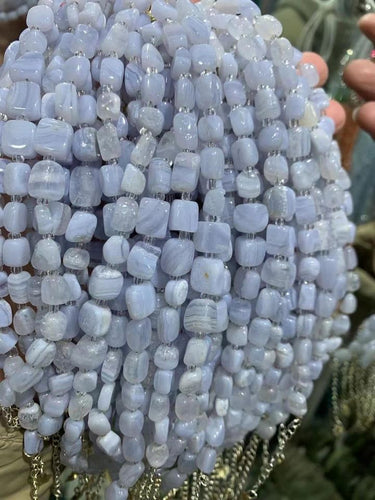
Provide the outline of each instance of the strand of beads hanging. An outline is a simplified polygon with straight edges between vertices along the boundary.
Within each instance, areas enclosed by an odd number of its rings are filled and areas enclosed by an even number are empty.
[[[125,499],[134,492],[167,495],[181,487],[182,496],[216,496],[230,468],[236,469],[229,482],[228,498],[245,488],[244,476],[251,468],[260,440],[271,441],[291,416],[301,418],[307,410],[307,400],[324,365],[349,329],[349,314],[356,308],[356,255],[351,245],[356,231],[348,219],[352,209],[349,178],[341,166],[339,149],[333,139],[333,122],[323,114],[328,102],[313,66],[301,64],[300,55],[281,34],[281,24],[271,16],[263,16],[252,0],[192,3],[188,0],[70,0],[64,1],[42,0],[27,13],[27,28],[7,50],[0,73],[1,163],[4,175],[1,191],[11,198],[1,210],[1,221],[6,231],[0,239],[0,350],[6,378],[0,383],[0,405],[18,408],[28,454],[38,454],[45,438],[61,433],[61,463],[84,475],[107,470],[113,478],[106,494],[108,500]],[[277,461],[273,454],[265,465],[254,490],[258,490]],[[243,444],[249,433],[253,436],[249,450]],[[221,454],[240,442],[231,456]],[[10,304],[18,304],[14,315]]]

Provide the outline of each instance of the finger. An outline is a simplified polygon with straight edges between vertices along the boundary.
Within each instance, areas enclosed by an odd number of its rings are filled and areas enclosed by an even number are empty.
[[[344,109],[337,101],[331,100],[329,106],[326,110],[326,112],[327,116],[328,116],[334,120],[335,124],[335,129],[337,133],[339,131],[344,127],[346,119],[346,114]]]
[[[367,14],[362,17],[359,21],[358,23],[359,27],[364,34],[375,44],[375,13],[370,13],[372,14]]]
[[[328,78],[329,72],[328,67],[326,63],[321,56],[315,53],[311,52],[303,52],[302,63],[306,63],[311,64],[315,66],[319,74],[319,81],[318,86],[321,86],[325,84]]]
[[[375,139],[375,102],[369,102],[361,106],[355,115],[355,120],[361,128],[370,134]]]
[[[369,60],[364,59],[360,60],[355,60],[348,64],[344,71],[343,78],[345,83],[354,90],[362,97],[367,100],[375,100],[375,64]]]

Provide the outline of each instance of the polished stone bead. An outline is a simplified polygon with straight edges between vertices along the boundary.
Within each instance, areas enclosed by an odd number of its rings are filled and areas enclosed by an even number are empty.
[[[192,201],[182,200],[174,200],[171,206],[169,220],[169,229],[173,231],[179,231],[193,233],[197,231],[198,226],[199,208],[197,203]]]
[[[4,329],[1,334],[0,339],[0,354],[5,354],[12,350],[15,346],[17,342],[17,337],[14,331],[10,328],[5,328],[5,326],[4,325]],[[4,323],[8,323],[8,321],[5,317],[6,315],[5,311],[2,315],[3,324]]]
[[[12,84],[7,95],[6,112],[10,118],[23,118],[30,121],[36,121],[40,119],[41,115],[41,103],[40,88],[38,84],[31,81],[19,81]]]
[[[82,331],[88,335],[95,338],[102,337],[108,332],[111,321],[111,312],[108,307],[99,305],[94,302],[90,300],[84,303],[80,310],[78,319],[79,325]]]
[[[63,168],[57,163],[51,160],[44,160],[36,163],[32,168],[29,179],[29,194],[35,198],[45,199],[49,201],[57,201],[63,197],[65,190],[65,176]]]
[[[62,121],[50,118],[44,118],[39,121],[35,134],[35,149],[41,156],[50,156],[57,161],[67,161],[72,148],[73,138],[73,130],[70,124]]]
[[[192,337],[189,341],[186,347],[185,355],[183,359],[186,366],[201,366],[205,364],[208,354],[210,346],[210,342],[208,338],[197,338]]]
[[[251,300],[257,297],[259,292],[260,284],[260,278],[259,274],[255,271],[242,268],[239,268],[236,273],[234,280],[234,289],[240,298]]]
[[[96,228],[97,223],[97,219],[95,215],[90,213],[81,211],[76,211],[73,215],[69,222],[68,226],[66,230],[66,239],[71,242],[78,243],[88,243],[92,238]]]
[[[108,348],[106,341],[102,338],[93,340],[87,336],[83,336],[73,348],[71,355],[71,361],[76,366],[82,370],[92,370],[98,368],[104,361]]]
[[[137,384],[142,382],[146,378],[148,371],[149,361],[149,357],[148,352],[144,351],[139,353],[133,352],[129,352],[125,359],[124,364],[123,370],[124,378],[129,382],[133,384]]]
[[[269,224],[267,228],[266,237],[266,252],[270,255],[277,255],[287,257],[292,257],[294,254],[296,243],[296,237],[294,229],[290,226]]]
[[[138,285],[133,285],[129,287],[126,291],[126,303],[131,319],[140,320],[145,318],[153,313],[156,307],[156,299],[155,290],[153,286],[150,282],[145,282]]]
[[[197,149],[198,145],[198,132],[196,120],[195,116],[191,113],[177,113],[174,118],[173,125],[174,132],[176,143],[178,147],[184,150],[188,150],[193,151]]]
[[[230,229],[229,224],[217,222],[208,222],[202,221],[198,223],[198,229],[194,236],[194,244],[197,251],[204,253],[225,253],[230,245]]]
[[[41,85],[42,81],[42,77],[44,72],[45,66],[45,62],[43,54],[35,52],[27,52],[16,59],[10,64],[9,71],[9,76],[13,82],[22,81],[31,81]]]
[[[221,296],[224,285],[224,266],[222,261],[218,259],[213,259],[201,257],[197,257],[194,261],[191,273],[191,277],[190,279],[192,288],[201,293],[215,296]]]
[[[3,182],[4,190],[7,194],[11,195],[20,196],[26,196],[28,193],[28,183],[31,170],[29,165],[25,163],[17,162],[10,162],[5,166]]]
[[[27,224],[27,208],[25,204],[20,202],[10,202],[6,204],[3,211],[4,223],[4,228],[10,233],[19,234],[25,231]]]
[[[110,122],[106,122],[97,132],[97,139],[100,153],[104,162],[119,158],[121,155],[121,151],[120,142],[117,134],[117,130],[114,124]]]
[[[198,181],[200,168],[200,155],[195,153],[187,152],[177,153],[172,171],[171,186],[172,189],[177,192],[192,192],[196,189]]]
[[[9,267],[13,267],[18,268],[26,266],[30,260],[30,246],[29,242],[26,238],[22,237],[21,238],[11,239],[5,240],[3,247],[3,264]]]
[[[237,170],[243,170],[250,167],[254,167],[257,163],[259,159],[259,154],[254,140],[246,137],[237,139],[233,144],[231,148],[232,156],[234,165]]]
[[[170,208],[169,203],[159,200],[151,198],[142,198],[139,208],[136,227],[136,231],[140,234],[157,238],[165,238],[168,224],[169,212]]]
[[[36,368],[29,365],[25,363],[17,372],[11,375],[8,379],[10,387],[15,391],[19,393],[25,392],[38,383],[41,379],[43,375],[43,370],[40,368]]]
[[[31,259],[31,263],[34,268],[42,272],[53,271],[58,270],[61,265],[61,251],[60,247],[54,240],[50,238],[39,240],[36,245]]]
[[[239,232],[251,234],[263,231],[267,225],[269,216],[268,211],[266,206],[260,203],[246,203],[248,204],[237,205],[234,211],[233,220],[234,226]]]
[[[36,141],[35,143],[36,128],[36,124],[23,120],[10,120],[5,122],[2,128],[1,139],[1,151],[7,156],[12,157],[21,156],[26,159],[33,159],[36,155]]]

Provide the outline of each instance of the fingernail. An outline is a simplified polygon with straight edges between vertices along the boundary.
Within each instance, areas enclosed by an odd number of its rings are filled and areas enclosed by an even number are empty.
[[[355,108],[352,113],[352,118],[354,122],[357,122],[357,118],[359,111],[361,107],[362,106],[359,106]]]
[[[374,13],[368,13],[364,15],[357,21],[357,25],[361,25],[362,22],[365,21],[372,19],[373,21],[375,18]]]

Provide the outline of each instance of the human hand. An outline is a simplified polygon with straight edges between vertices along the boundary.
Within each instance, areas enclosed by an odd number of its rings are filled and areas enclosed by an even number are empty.
[[[354,116],[356,121],[361,128],[366,131],[375,139],[375,66],[373,61],[365,59],[358,59],[349,63],[344,72],[343,76],[345,83],[355,91],[367,102],[354,111]],[[375,43],[375,14],[367,14],[360,19],[359,26],[361,30],[371,41]]]

